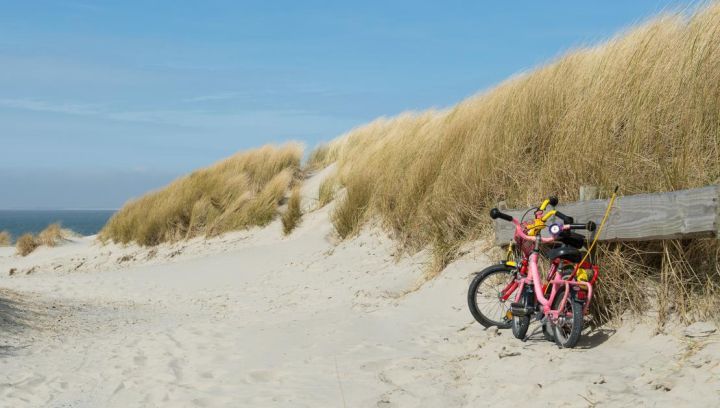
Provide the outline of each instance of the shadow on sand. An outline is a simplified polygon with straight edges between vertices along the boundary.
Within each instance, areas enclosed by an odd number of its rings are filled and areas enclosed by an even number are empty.
[[[594,329],[587,329],[583,330],[582,334],[575,348],[576,349],[592,349],[601,345],[611,338],[617,331],[613,329],[603,328],[598,328]],[[530,327],[530,331],[525,341],[530,343],[543,342],[549,342],[544,337],[541,326],[536,323]]]
[[[29,329],[34,328],[39,321],[44,317],[44,314],[39,312],[28,302],[26,302],[21,294],[4,289],[0,289],[0,357],[11,355],[29,346],[23,339],[22,334]]]
[[[575,348],[582,349],[591,349],[597,347],[601,345],[611,338],[617,331],[613,329],[603,328],[594,329],[583,331],[582,335]]]

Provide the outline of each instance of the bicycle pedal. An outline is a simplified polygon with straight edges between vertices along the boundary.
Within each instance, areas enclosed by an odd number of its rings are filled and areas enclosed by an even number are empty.
[[[526,308],[523,304],[519,303],[512,303],[510,309],[512,313],[513,316],[523,317],[525,316],[529,316],[533,314],[533,308],[529,307]]]

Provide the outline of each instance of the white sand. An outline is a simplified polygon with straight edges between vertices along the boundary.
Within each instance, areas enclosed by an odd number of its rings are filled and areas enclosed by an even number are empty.
[[[542,406],[717,406],[720,399],[720,348],[718,334],[692,339],[683,336],[680,326],[655,336],[651,325],[631,323],[615,331],[608,328],[587,334],[577,350],[561,350],[537,336],[523,344],[506,331],[484,331],[467,312],[466,293],[469,277],[490,262],[478,249],[466,254],[439,277],[413,292],[427,262],[424,254],[394,262],[393,243],[381,233],[370,231],[348,242],[334,243],[327,208],[306,215],[301,226],[289,237],[282,237],[280,224],[207,241],[199,239],[155,250],[99,244],[89,237],[52,249],[42,248],[25,259],[14,256],[11,249],[0,248],[0,309],[2,336],[0,344],[0,406],[101,407],[281,406],[292,407],[434,407],[515,405]]]

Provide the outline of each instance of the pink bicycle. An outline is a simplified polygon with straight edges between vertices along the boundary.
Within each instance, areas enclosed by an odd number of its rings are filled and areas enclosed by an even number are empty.
[[[531,318],[535,316],[541,321],[546,338],[553,339],[559,347],[573,348],[578,342],[593,294],[593,284],[597,278],[598,267],[585,262],[585,254],[570,246],[562,246],[547,253],[552,262],[545,283],[542,279],[538,267],[541,245],[551,245],[556,242],[562,242],[562,236],[573,230],[582,230],[595,231],[596,225],[591,221],[585,224],[559,223],[548,225],[544,223],[549,217],[539,217],[542,213],[532,222],[524,223],[496,209],[491,209],[490,216],[494,219],[500,218],[515,224],[514,240],[522,253],[523,267],[528,273],[518,273],[505,289],[501,291],[501,295],[515,294],[514,301],[507,312],[507,316],[511,321],[512,332],[516,338],[525,339]],[[543,238],[542,232],[546,227],[551,235]],[[571,269],[561,268],[563,264],[575,265]],[[561,219],[573,219],[563,215]],[[553,205],[557,203],[557,199],[553,199]]]

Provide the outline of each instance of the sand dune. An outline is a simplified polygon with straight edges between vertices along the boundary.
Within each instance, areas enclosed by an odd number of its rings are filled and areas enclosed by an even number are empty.
[[[41,249],[26,258],[17,258],[10,249],[0,249],[0,315],[2,319],[0,399],[1,406],[100,407],[162,406],[403,407],[484,406],[530,404],[534,406],[715,406],[720,396],[720,345],[717,336],[685,338],[681,327],[669,327],[664,334],[654,335],[653,326],[628,317],[624,325],[588,332],[579,349],[562,351],[537,334],[525,344],[514,339],[508,331],[482,330],[466,309],[465,294],[470,276],[490,262],[480,249],[473,248],[437,278],[415,289],[430,258],[424,253],[395,262],[393,242],[380,232],[369,228],[354,240],[335,243],[326,208],[306,215],[298,230],[284,238],[278,221],[265,228],[149,249],[98,244],[91,238],[78,239],[63,247]],[[302,192],[311,201],[313,192]]]

